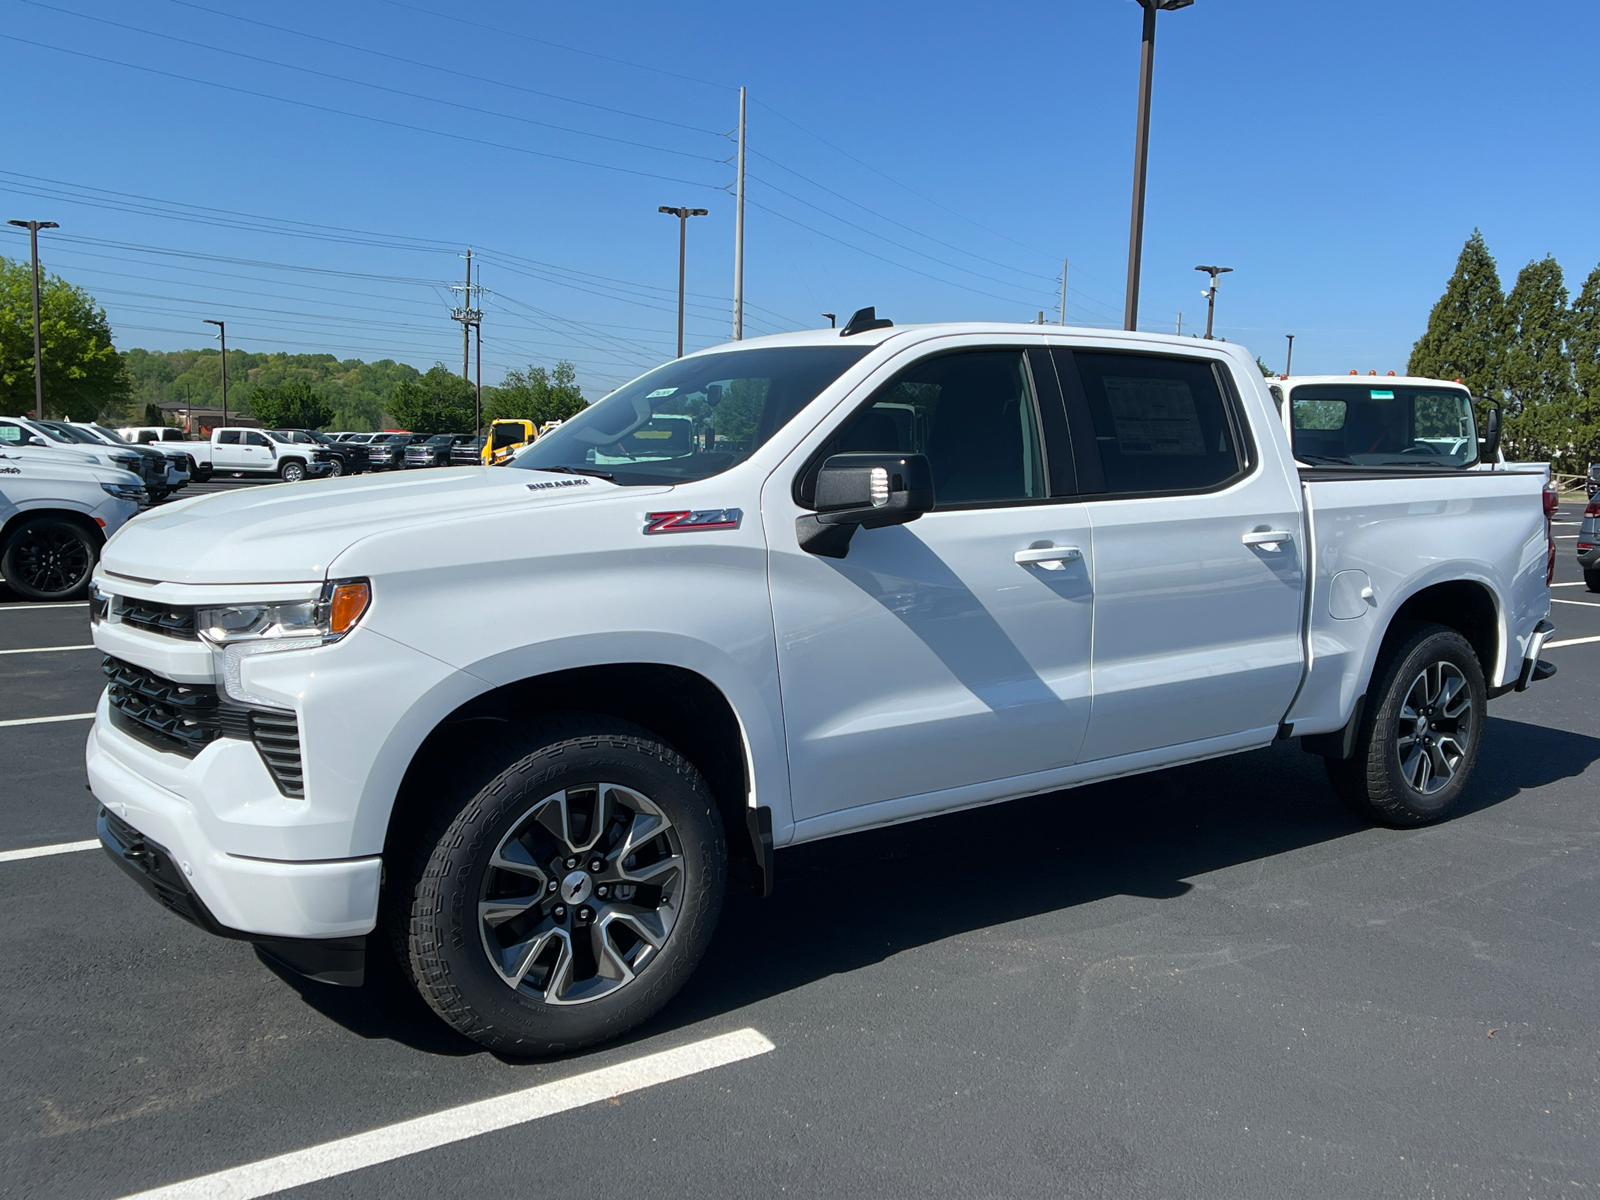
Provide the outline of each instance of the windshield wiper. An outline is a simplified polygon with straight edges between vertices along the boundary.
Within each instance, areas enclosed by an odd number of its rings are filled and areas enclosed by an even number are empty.
[[[1303,453],[1296,453],[1295,457],[1303,461],[1315,463],[1331,463],[1355,466],[1354,460],[1344,456],[1334,456]]]
[[[596,477],[612,482],[616,482],[615,477],[612,473],[590,468],[581,468],[563,465],[532,468],[531,469],[540,471]]]

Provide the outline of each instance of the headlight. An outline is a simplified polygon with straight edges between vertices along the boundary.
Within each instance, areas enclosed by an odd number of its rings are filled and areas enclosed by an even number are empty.
[[[101,483],[102,489],[108,494],[119,499],[130,500],[143,503],[147,498],[148,494],[144,486],[137,484],[113,483]]]
[[[343,637],[360,619],[370,600],[370,587],[366,580],[328,582],[319,599],[268,604],[240,605],[199,609],[196,614],[196,626],[201,637],[214,645],[224,646],[244,642],[275,642],[273,649],[296,649],[329,643]],[[281,643],[294,642],[293,647]]]
[[[359,621],[370,601],[370,586],[364,579],[327,582],[318,600],[206,608],[196,611],[196,627],[200,637],[214,648],[219,659],[218,673],[227,694],[242,703],[281,707],[282,701],[248,691],[242,677],[242,659],[262,654],[316,648],[339,640]]]
[[[112,455],[112,460],[117,466],[138,475],[142,473],[140,469],[141,457],[137,455]]]

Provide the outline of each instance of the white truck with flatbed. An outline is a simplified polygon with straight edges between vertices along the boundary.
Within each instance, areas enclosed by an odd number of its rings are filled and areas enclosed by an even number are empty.
[[[1266,382],[1242,346],[1146,334],[981,324],[894,327],[864,309],[845,328],[754,339],[679,358],[629,383],[541,439],[509,466],[322,481],[295,489],[198,497],[136,518],[108,545],[96,580],[111,604],[92,626],[110,680],[85,750],[104,846],[130,874],[172,911],[328,983],[359,982],[367,955],[389,946],[431,1008],[462,1033],[508,1054],[546,1054],[618,1035],[667,1003],[708,945],[729,875],[769,890],[776,847],[1253,749],[1290,737],[1324,758],[1338,794],[1372,820],[1410,826],[1443,818],[1463,793],[1484,740],[1488,699],[1553,673],[1538,657],[1549,626],[1547,468],[1481,470],[1469,404],[1462,447],[1385,467],[1299,464]],[[133,605],[169,624],[117,619]]]

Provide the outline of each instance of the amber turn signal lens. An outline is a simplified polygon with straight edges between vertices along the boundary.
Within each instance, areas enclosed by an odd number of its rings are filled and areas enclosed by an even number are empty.
[[[341,635],[348,631],[362,616],[370,601],[370,588],[367,582],[339,584],[334,590],[330,608],[330,632],[335,635]]]

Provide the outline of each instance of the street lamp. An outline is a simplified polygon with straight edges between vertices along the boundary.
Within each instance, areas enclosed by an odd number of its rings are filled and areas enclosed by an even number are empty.
[[[1285,335],[1288,343],[1288,351],[1284,374],[1286,377],[1292,373],[1292,359],[1293,341],[1296,335],[1290,333]]]
[[[683,357],[683,341],[685,286],[686,226],[688,217],[708,215],[708,210],[703,208],[659,206],[658,212],[675,216],[680,219],[679,292],[678,302],[677,357]]]
[[[1208,301],[1208,310],[1205,340],[1213,340],[1213,327],[1214,305],[1218,276],[1223,273],[1230,273],[1234,268],[1222,266],[1202,265],[1194,267],[1197,271],[1206,272],[1210,277],[1210,287],[1202,290],[1202,294]]]
[[[836,314],[827,312],[820,314],[830,320],[830,328],[836,328]]]
[[[219,336],[221,340],[221,377],[222,406],[221,427],[227,427],[227,388],[225,322],[221,320],[203,319],[204,323],[213,324],[219,328]]]
[[[37,235],[39,230],[59,228],[59,223],[12,219],[7,222],[11,225],[29,230],[30,236],[32,263],[32,303],[36,407],[34,415],[38,419],[44,419],[42,379],[42,350],[40,308],[40,272]]]
[[[1157,9],[1174,10],[1189,6],[1194,0],[1139,0],[1143,9],[1143,23],[1140,88],[1137,120],[1133,196],[1129,248],[1128,278],[1125,303],[1125,329],[1131,331],[1137,328],[1138,296],[1141,258],[1153,58]]]

